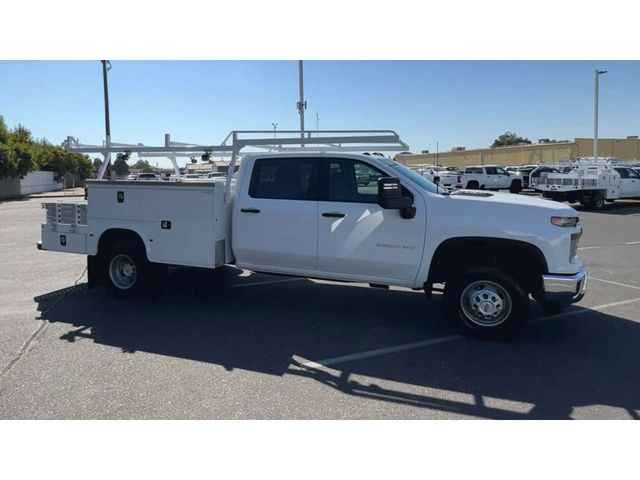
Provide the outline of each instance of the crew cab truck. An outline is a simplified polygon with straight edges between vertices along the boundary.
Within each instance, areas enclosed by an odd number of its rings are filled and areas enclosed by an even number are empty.
[[[460,180],[460,186],[467,189],[496,190],[507,189],[512,193],[518,193],[522,190],[523,186],[522,178],[518,177],[512,176],[503,168],[498,166],[472,166],[466,168]]]
[[[554,173],[542,174],[535,187],[542,192],[544,197],[559,201],[567,201],[571,203],[580,202],[583,206],[597,210],[603,209],[607,202],[611,203],[618,199],[625,199],[640,198],[640,174],[632,168],[624,166],[599,163],[589,164],[578,163],[566,173]]]
[[[213,269],[227,264],[257,272],[423,289],[429,297],[437,284],[444,284],[444,314],[466,334],[492,339],[504,339],[515,335],[529,318],[530,296],[552,311],[580,300],[586,291],[586,272],[576,252],[582,230],[575,210],[565,204],[504,193],[462,190],[449,194],[414,171],[387,158],[350,153],[309,151],[289,153],[253,153],[243,156],[237,176],[207,181],[157,182],[89,181],[87,202],[44,203],[47,216],[38,248],[88,255],[88,286],[103,284],[118,297],[137,297],[148,293],[168,264]],[[358,175],[379,179],[369,185],[358,181]]]

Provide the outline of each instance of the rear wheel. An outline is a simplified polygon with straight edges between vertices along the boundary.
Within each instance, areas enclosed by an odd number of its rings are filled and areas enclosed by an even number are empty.
[[[596,193],[592,198],[589,204],[590,207],[596,210],[602,210],[605,206],[605,196],[600,193]]]
[[[143,247],[136,242],[116,240],[101,257],[105,283],[110,293],[118,298],[140,298],[150,294],[165,266],[149,262]]]
[[[500,268],[488,267],[468,269],[446,283],[444,295],[445,314],[449,320],[461,330],[464,334],[485,339],[500,340],[511,338],[517,335],[529,318],[529,299],[527,293],[518,280]]]
[[[466,189],[470,189],[474,190],[479,189],[479,182],[475,181],[471,181],[467,183],[466,188]]]

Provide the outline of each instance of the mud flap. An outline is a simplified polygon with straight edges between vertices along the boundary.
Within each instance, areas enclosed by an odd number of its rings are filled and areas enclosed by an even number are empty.
[[[87,267],[88,285],[87,283],[89,289],[97,287],[103,284],[103,279],[100,259],[98,256],[88,255],[87,258]]]

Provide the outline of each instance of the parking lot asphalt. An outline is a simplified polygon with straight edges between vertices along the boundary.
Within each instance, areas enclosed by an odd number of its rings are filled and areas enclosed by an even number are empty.
[[[584,233],[579,250],[592,276],[586,298],[560,315],[546,318],[538,307],[533,309],[533,319],[518,338],[510,342],[486,342],[460,337],[443,318],[440,295],[427,302],[422,293],[400,288],[383,290],[361,285],[273,276],[225,268],[223,278],[199,271],[175,269],[157,298],[135,302],[108,298],[103,288],[87,290],[84,256],[36,251],[41,219],[40,199],[0,202],[0,419],[73,419],[116,418],[333,419],[560,418],[588,419],[603,418],[629,419],[640,418],[640,217],[640,202],[617,202],[602,212],[580,212]]]

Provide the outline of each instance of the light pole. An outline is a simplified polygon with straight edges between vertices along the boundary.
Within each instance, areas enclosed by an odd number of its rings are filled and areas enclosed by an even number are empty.
[[[298,112],[300,116],[300,134],[301,138],[304,138],[304,110],[306,109],[307,105],[306,101],[304,101],[303,73],[303,61],[299,59],[298,63],[299,83],[299,101],[297,102],[297,106]]]
[[[274,139],[276,139],[276,131],[278,124],[279,123],[272,123],[274,134]]]
[[[599,76],[608,72],[604,70],[599,70],[595,69],[595,94],[594,117],[594,130],[593,149],[594,161],[597,161],[598,157],[598,121],[599,99]]]

